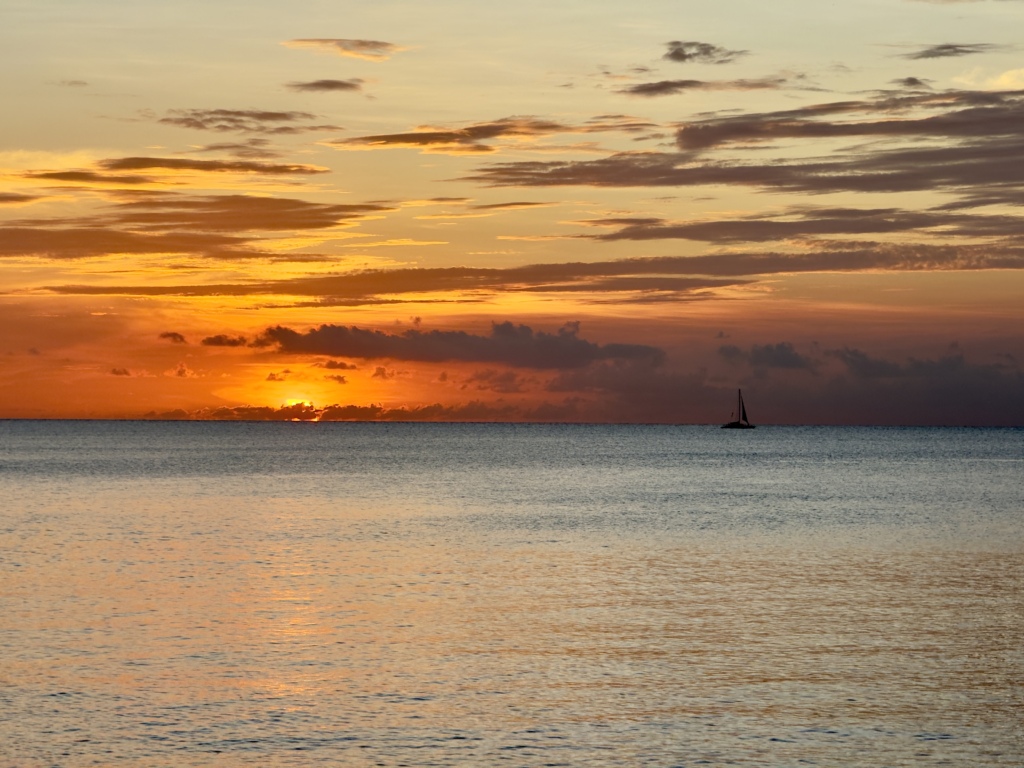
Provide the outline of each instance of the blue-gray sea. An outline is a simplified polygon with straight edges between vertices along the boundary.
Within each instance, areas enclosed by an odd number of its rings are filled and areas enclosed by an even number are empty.
[[[765,428],[749,431],[667,426],[0,421],[0,766],[110,766],[1024,766],[1024,429]]]

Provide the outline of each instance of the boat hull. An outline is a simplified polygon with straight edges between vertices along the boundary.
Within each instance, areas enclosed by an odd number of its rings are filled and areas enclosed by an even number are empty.
[[[734,421],[722,425],[721,429],[756,429],[755,425],[750,424],[745,422]]]

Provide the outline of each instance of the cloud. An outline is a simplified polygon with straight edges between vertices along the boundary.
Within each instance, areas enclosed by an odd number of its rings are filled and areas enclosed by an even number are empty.
[[[502,371],[490,369],[475,372],[467,377],[465,386],[473,386],[476,390],[497,392],[507,394],[523,392],[525,381],[513,371]]]
[[[746,362],[754,368],[773,368],[814,371],[818,364],[815,360],[797,352],[791,342],[781,342],[774,344],[761,345],[755,344],[746,352],[734,345],[726,345],[719,348],[718,352],[723,358],[732,363],[741,362]]]
[[[635,134],[657,128],[657,124],[624,115],[600,115],[577,126],[530,116],[513,116],[456,128],[421,126],[411,131],[399,133],[370,135],[330,141],[324,143],[337,149],[360,150],[399,148],[413,148],[427,152],[453,154],[477,154],[493,152],[501,145],[501,140],[511,143],[523,143],[547,136],[561,134],[615,132]]]
[[[234,337],[224,334],[215,335],[203,338],[200,343],[205,346],[226,347],[241,347],[248,344],[248,339],[242,335]]]
[[[239,160],[228,161],[218,160],[199,160],[176,158],[142,157],[126,157],[103,160],[98,163],[103,169],[112,171],[156,169],[221,173],[252,173],[266,175],[306,175],[327,173],[329,168],[300,164],[279,164]]]
[[[912,53],[903,54],[904,58],[915,60],[955,57],[985,53],[1000,48],[996,45],[984,43],[962,44],[946,43],[931,46]]]
[[[186,339],[182,334],[175,332],[164,332],[159,334],[158,338],[166,340],[176,344],[186,344],[188,343]]]
[[[263,244],[254,234],[260,232],[305,232],[352,226],[369,216],[392,210],[391,206],[379,204],[336,204],[314,203],[292,198],[255,196],[241,194],[194,196],[171,193],[154,193],[142,195],[125,195],[109,206],[81,219],[38,219],[10,222],[10,226],[0,226],[0,255],[41,256],[52,258],[80,258],[110,254],[151,253],[185,253],[223,259],[266,258],[272,254],[266,250],[246,248],[253,243]]]
[[[111,375],[123,377],[130,377],[131,373],[128,369],[124,368],[112,368],[110,372]]]
[[[82,171],[41,172],[26,174],[25,178],[92,184],[136,185],[152,183],[154,179],[150,177],[135,175],[108,175],[90,171]]]
[[[825,353],[842,361],[850,373],[860,378],[893,378],[903,375],[903,370],[900,365],[886,360],[873,358],[860,350],[848,348],[833,350]]]
[[[347,377],[343,375],[327,375],[323,377],[325,380],[329,380],[341,385],[347,384]]]
[[[664,352],[656,347],[630,344],[598,344],[579,338],[574,326],[566,326],[554,334],[534,330],[527,326],[493,322],[490,335],[482,336],[460,331],[424,331],[413,329],[393,334],[375,330],[326,324],[302,333],[280,325],[268,328],[258,341],[263,345],[275,346],[282,352],[293,354],[336,355],[365,359],[388,359],[425,362],[453,361],[499,363],[513,367],[555,369],[585,366],[594,361],[608,359],[642,359],[656,365],[664,359]]]
[[[272,372],[268,374],[265,380],[269,382],[282,382],[287,380],[287,374],[290,371],[285,371],[280,373]]]
[[[200,377],[197,373],[187,366],[184,362],[180,362],[173,368],[165,372],[164,375],[169,377],[190,379]]]
[[[906,271],[937,270],[1024,269],[1024,245],[967,243],[963,244],[890,243],[870,241],[808,240],[797,253],[778,250],[752,250],[700,255],[638,258],[593,262],[548,263],[501,269],[477,267],[431,268],[404,268],[261,282],[178,285],[78,285],[48,286],[48,290],[64,295],[235,296],[274,294],[318,298],[314,306],[349,306],[395,302],[394,296],[411,293],[421,296],[440,292],[448,301],[454,292],[477,296],[484,292],[575,292],[606,293],[618,301],[683,300],[703,297],[711,290],[749,283],[751,277],[776,274],[881,270]],[[0,230],[0,249],[5,244]]]
[[[282,43],[286,47],[315,50],[345,57],[349,57],[372,61],[383,61],[395,54],[409,49],[388,42],[358,39],[317,38],[288,40]]]
[[[168,111],[167,116],[157,119],[159,123],[190,129],[216,132],[259,133],[276,135],[293,134],[313,131],[340,130],[340,125],[307,124],[318,117],[314,114],[301,111],[246,110],[224,109],[176,109]]]
[[[955,237],[1014,237],[1022,234],[1019,217],[1008,215],[978,215],[957,213],[941,210],[915,211],[898,208],[864,209],[840,208],[809,208],[803,207],[779,213],[740,218],[673,223],[654,219],[630,221],[619,231],[596,236],[600,240],[645,240],[671,238],[724,243],[780,241],[790,239],[805,239],[836,235],[874,235],[913,232],[920,236],[933,234],[946,240]],[[602,220],[581,222],[587,224],[605,224]]]
[[[69,87],[76,88],[85,87],[90,84],[86,81],[78,79],[71,79],[69,80],[63,80],[58,82],[58,85],[65,87]]]
[[[891,81],[892,83],[904,88],[913,89],[930,89],[930,81],[916,77],[909,76],[897,79]]]
[[[158,230],[243,231],[275,231],[320,229],[346,225],[360,220],[371,214],[394,210],[393,207],[377,204],[332,204],[314,203],[292,198],[268,197],[235,194],[203,196],[163,195],[128,201],[118,205],[110,219],[113,223]]]
[[[246,239],[226,235],[183,233],[176,234],[142,233],[115,230],[102,227],[74,227],[58,228],[46,225],[35,227],[0,227],[0,256],[33,256],[57,259],[76,259],[115,254],[159,254],[192,253],[211,255],[235,254],[231,247],[246,244]]]
[[[280,157],[280,153],[270,148],[269,140],[261,138],[251,138],[244,141],[234,142],[218,142],[194,148],[192,152],[200,153],[215,152],[226,152],[236,157],[251,159],[264,159]]]
[[[330,370],[356,370],[358,366],[344,361],[328,360],[327,361],[314,363],[313,366],[324,368]]]
[[[363,79],[354,78],[349,80],[325,79],[303,82],[291,82],[286,85],[289,89],[299,92],[357,92],[362,90]]]
[[[20,193],[4,193],[0,192],[0,205],[19,205],[29,203],[41,199],[39,196]]]
[[[389,370],[383,366],[377,366],[370,378],[376,378],[384,380],[389,380],[394,378],[399,374],[395,371]]]
[[[495,186],[695,187],[709,185],[741,185],[775,191],[806,192],[874,192],[943,191],[966,198],[1020,205],[1024,198],[1024,91],[947,91],[888,94],[869,99],[827,103],[783,111],[709,117],[684,123],[675,135],[678,152],[633,151],[582,161],[520,161],[485,165],[463,178]],[[876,139],[875,143],[840,150],[827,143],[817,156],[809,154],[814,141],[845,139]],[[768,151],[784,140],[796,140],[808,156],[794,157],[788,152],[771,157]],[[752,147],[764,150],[745,161],[731,154],[725,162],[712,153]]]
[[[757,79],[742,79],[723,81],[706,81],[689,79],[679,80],[667,80],[638,84],[617,90],[618,93],[637,96],[652,97],[678,94],[693,91],[723,91],[727,90],[744,91],[778,89],[784,87],[788,82],[786,78],[780,77],[766,77]]]
[[[729,50],[719,46],[707,43],[694,41],[672,41],[666,44],[668,49],[662,58],[670,61],[682,63],[696,63],[719,64],[731,63],[736,59],[750,53],[745,50]]]

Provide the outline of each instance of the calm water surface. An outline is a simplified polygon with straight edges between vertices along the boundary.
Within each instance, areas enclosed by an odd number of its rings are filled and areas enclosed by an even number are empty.
[[[0,766],[45,766],[1022,766],[1024,757],[1024,430],[769,428],[740,433],[703,427],[65,422],[0,422]]]

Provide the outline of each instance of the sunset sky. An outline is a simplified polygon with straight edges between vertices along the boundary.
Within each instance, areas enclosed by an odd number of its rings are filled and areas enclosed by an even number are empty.
[[[292,418],[707,423],[727,422],[740,386],[754,423],[1023,425],[1024,416],[1024,1],[863,0],[849,3],[655,0],[482,3],[477,0],[0,0],[0,417]]]

